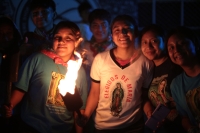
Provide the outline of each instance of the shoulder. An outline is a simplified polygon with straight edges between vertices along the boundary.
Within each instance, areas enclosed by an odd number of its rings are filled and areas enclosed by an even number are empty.
[[[100,67],[106,63],[107,61],[107,64],[110,60],[109,61],[110,57],[110,50],[106,51],[99,53],[95,56],[92,64],[96,66]]]
[[[37,53],[33,53],[30,57],[35,58],[50,58],[44,54],[40,52],[35,52]]]
[[[52,59],[45,55],[40,52],[35,52],[37,53],[34,53],[27,58],[26,61],[27,62],[43,62],[44,60],[48,60],[46,61],[51,60],[52,60]]]
[[[23,62],[22,61],[22,65],[20,69],[22,71],[30,71],[27,73],[31,72],[30,70],[41,68],[41,70],[44,69],[44,65],[46,65],[48,67],[50,66],[48,62],[48,66],[46,60],[47,59],[48,61],[47,56],[43,55],[45,54],[39,53],[35,53],[31,55]]]
[[[181,83],[184,75],[184,72],[182,72],[182,73],[178,75],[172,80],[171,85],[172,86],[178,86],[176,85],[180,84],[180,81]]]
[[[145,66],[154,67],[154,65],[153,61],[150,60],[145,57],[142,53],[143,52],[139,52],[139,56],[137,61],[140,62]]]
[[[175,77],[172,81],[170,85],[170,88],[173,98],[175,98],[175,95],[180,94],[176,92],[180,92],[183,88],[180,88],[182,83],[181,84],[182,80],[182,75],[183,77],[182,73],[183,74],[182,72],[181,74]]]
[[[110,56],[110,50],[108,50],[97,54],[95,57],[96,58],[100,58],[104,59],[108,56]]]

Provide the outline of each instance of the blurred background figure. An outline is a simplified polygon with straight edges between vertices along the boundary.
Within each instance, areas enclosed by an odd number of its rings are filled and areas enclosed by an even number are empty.
[[[24,43],[21,48],[21,55],[22,53],[24,57],[23,60],[24,60],[30,55],[34,52],[38,51],[44,48],[50,47],[53,37],[53,32],[55,27],[54,20],[55,19],[57,15],[56,10],[56,5],[54,1],[52,0],[32,0],[30,4],[31,16],[32,22],[34,23],[35,27],[35,28],[34,32],[28,32],[24,34]]]
[[[80,49],[81,52],[83,57],[83,65],[86,71],[88,80],[88,91],[90,88],[90,70],[94,57],[99,53],[104,51],[109,50],[115,46],[112,40],[109,27],[110,27],[111,17],[111,15],[107,10],[103,9],[94,9],[89,15],[89,19],[90,29],[93,34],[91,39],[88,41],[84,42],[84,43]]]
[[[78,11],[80,16],[82,20],[81,23],[78,24],[79,28],[80,28],[81,34],[83,38],[85,41],[89,41],[91,39],[92,35],[92,33],[90,29],[89,24],[88,18],[90,13],[93,9],[91,5],[89,4],[91,3],[85,2],[81,3],[78,7]]]
[[[89,19],[88,17],[90,29],[93,35],[92,34],[92,38],[88,41],[84,41],[83,45],[79,47],[78,52],[79,50],[82,54],[83,58],[83,66],[86,72],[88,87],[88,93],[89,93],[91,85],[90,71],[93,60],[95,56],[99,53],[104,51],[109,50],[115,46],[112,40],[110,33],[110,29],[111,15],[107,10],[103,9],[94,9],[89,15]],[[91,118],[90,120],[86,126],[85,131],[87,133],[93,133],[94,126],[93,121]]]
[[[11,90],[13,87],[13,82],[16,82],[17,80],[19,64],[20,64],[19,53],[19,46],[21,42],[21,35],[16,26],[11,19],[5,16],[1,16],[0,19],[0,108],[5,104],[9,104],[9,101]],[[17,126],[17,123],[13,120],[18,117],[13,116],[9,121],[9,124],[7,120],[6,122],[2,115],[2,111],[1,109],[0,124],[1,130],[6,128],[6,131],[15,131],[15,126]],[[11,127],[13,128],[6,127],[11,125],[13,126]],[[17,112],[14,113],[17,114]],[[14,125],[11,124],[16,124]]]

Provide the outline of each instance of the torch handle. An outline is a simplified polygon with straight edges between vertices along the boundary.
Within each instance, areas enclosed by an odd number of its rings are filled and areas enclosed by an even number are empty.
[[[82,115],[79,109],[75,111],[77,112],[75,113],[77,113],[79,118],[83,117],[82,116]]]

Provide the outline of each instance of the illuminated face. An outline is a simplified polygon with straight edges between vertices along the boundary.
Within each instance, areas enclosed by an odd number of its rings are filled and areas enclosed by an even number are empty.
[[[182,66],[186,66],[190,65],[196,55],[195,46],[191,40],[185,37],[179,36],[174,34],[170,36],[167,43],[168,53],[172,62],[178,65]]]
[[[51,7],[47,8],[43,8],[42,7],[34,9],[31,13],[32,15],[32,20],[35,26],[40,29],[45,29],[43,28],[48,29],[46,28],[51,27],[52,29],[53,24],[53,20],[55,13],[52,9]]]
[[[94,37],[97,42],[102,42],[106,40],[107,40],[107,39],[109,35],[109,24],[107,20],[104,20],[96,19],[91,23],[90,28],[91,32],[92,32]]]
[[[141,39],[141,49],[144,55],[150,60],[155,60],[160,58],[162,52],[163,52],[165,45],[164,47],[164,43],[162,37],[158,36],[157,34],[152,31],[146,31],[148,32],[144,33]]]
[[[72,31],[72,30],[67,28],[63,28],[59,30],[58,31],[54,36],[53,43],[53,48],[57,55],[58,55],[65,61],[66,61],[70,58],[74,51],[75,47],[77,47],[77,41],[76,36]]]
[[[8,24],[4,24],[0,26],[0,46],[4,48],[9,47],[13,41],[14,37],[14,30],[12,26]]]
[[[113,24],[112,29],[112,36],[113,40],[118,47],[123,48],[127,48],[134,44],[135,39],[136,37],[134,33],[134,29],[135,27],[131,24],[127,22],[123,21],[117,21]]]

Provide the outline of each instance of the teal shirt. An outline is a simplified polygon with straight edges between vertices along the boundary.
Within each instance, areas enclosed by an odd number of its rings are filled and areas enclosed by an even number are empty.
[[[188,116],[190,120],[193,124],[198,125],[200,124],[199,113],[200,115],[200,108],[198,104],[199,103],[200,95],[200,74],[195,77],[190,77],[185,74],[185,72],[183,72],[175,78],[172,82],[170,88],[171,86],[172,96],[173,98],[176,103],[176,107],[179,113],[184,116]]]
[[[74,121],[73,116],[73,112],[68,111],[59,93],[58,86],[60,79],[64,78],[67,71],[67,68],[61,65],[54,63],[53,59],[41,53],[37,53],[29,57],[26,61],[22,66],[19,73],[18,82],[14,84],[18,88],[26,92],[26,93],[22,102],[22,111],[21,109],[22,116],[22,120],[26,123],[40,132],[45,133],[68,133],[71,131]],[[81,96],[83,103],[82,109],[86,108],[85,107],[87,96],[87,84],[85,70],[81,67],[78,73],[78,77],[76,81],[76,86]]]

